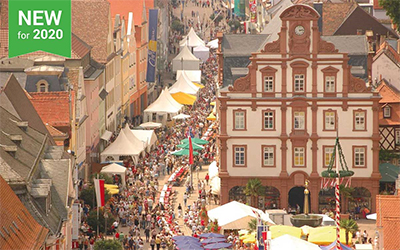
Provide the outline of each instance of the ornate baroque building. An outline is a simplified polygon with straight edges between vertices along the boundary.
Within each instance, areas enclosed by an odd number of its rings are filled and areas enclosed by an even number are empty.
[[[313,8],[305,5],[293,5],[281,13],[282,24],[278,40],[266,44],[257,52],[252,53],[247,75],[234,81],[234,85],[220,89],[218,100],[220,125],[220,156],[221,200],[222,204],[235,200],[248,200],[243,191],[248,179],[259,178],[266,189],[265,194],[258,200],[260,208],[270,208],[303,205],[303,186],[306,179],[310,179],[311,208],[313,212],[329,207],[331,192],[321,190],[321,172],[327,169],[338,129],[343,151],[349,168],[355,172],[350,185],[356,189],[354,202],[344,204],[345,208],[352,210],[356,206],[365,206],[375,211],[375,197],[378,193],[380,176],[379,169],[379,94],[371,91],[364,81],[351,75],[348,55],[337,50],[334,45],[321,39],[317,23],[319,15]],[[223,38],[219,34],[219,83],[223,81]]]

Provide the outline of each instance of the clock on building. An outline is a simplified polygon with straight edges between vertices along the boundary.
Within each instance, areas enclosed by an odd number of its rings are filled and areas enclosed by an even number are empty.
[[[305,31],[304,27],[300,25],[298,26],[296,26],[295,29],[295,34],[301,36],[299,35],[303,35]]]

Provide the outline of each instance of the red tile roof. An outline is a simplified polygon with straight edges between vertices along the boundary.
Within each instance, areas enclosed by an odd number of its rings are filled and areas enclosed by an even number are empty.
[[[323,4],[323,13],[322,18],[323,22],[322,27],[322,35],[328,36],[329,35],[333,35],[335,31],[336,31],[352,12],[357,6],[357,3],[355,2],[333,3],[327,2]]]
[[[72,5],[72,32],[92,47],[92,57],[97,61],[101,63],[106,63],[108,55],[107,48],[107,41],[110,30],[111,17],[109,15],[110,8],[107,0],[72,0],[71,7]]]
[[[17,249],[36,250],[41,248],[45,241],[48,229],[38,224],[4,179],[0,175],[0,216],[1,226],[0,231],[5,237],[0,236],[0,249]],[[8,233],[3,229],[7,229]]]
[[[390,45],[389,45],[387,41],[386,41],[382,43],[377,52],[375,58],[377,58],[380,53],[385,53],[389,58],[395,62],[395,63],[400,64],[400,54]]]
[[[377,90],[382,97],[382,99],[378,102],[381,103],[400,103],[400,91],[395,88],[389,84],[382,80],[380,84],[377,89]]]
[[[31,101],[37,112],[41,118],[44,124],[48,124],[54,127],[70,127],[70,122],[69,101],[68,92],[40,92],[42,93],[35,92],[31,92],[30,95],[32,97]]]
[[[382,230],[384,235],[383,239],[383,243],[384,249],[400,249],[400,240],[399,242],[400,234],[400,195],[378,195],[376,199],[377,206],[377,217],[376,226]]]
[[[123,16],[127,22],[128,20],[129,12],[133,13],[134,20],[134,24],[137,25],[141,25],[144,20],[142,20],[143,8],[143,0],[109,0],[110,4],[111,12],[111,17],[115,17],[116,14],[120,14],[121,18],[121,20]],[[149,10],[150,9],[154,8],[154,0],[145,0],[146,13],[146,17],[148,20]]]

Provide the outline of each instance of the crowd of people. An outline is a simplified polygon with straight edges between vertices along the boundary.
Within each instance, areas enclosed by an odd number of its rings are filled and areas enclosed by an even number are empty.
[[[215,135],[207,138],[209,142],[195,159],[195,163],[192,167],[184,160],[170,154],[176,150],[181,140],[189,136],[201,138],[210,126],[217,127],[213,122],[206,119],[212,110],[210,102],[215,101],[215,74],[217,68],[215,55],[213,52],[210,59],[201,66],[204,88],[201,89],[194,106],[185,106],[182,112],[190,115],[190,117],[169,127],[167,126],[156,130],[158,141],[155,149],[148,153],[138,161],[134,163],[132,159],[123,161],[127,169],[125,186],[121,182],[121,178],[114,178],[114,183],[119,185],[119,194],[113,195],[106,205],[105,210],[112,214],[112,218],[108,218],[112,224],[106,229],[106,234],[95,235],[96,229],[89,226],[86,220],[88,216],[83,216],[80,241],[80,249],[93,249],[94,242],[98,238],[112,237],[120,240],[125,249],[133,250],[144,249],[147,243],[151,249],[174,249],[172,235],[184,235],[177,220],[177,211],[181,211],[180,217],[183,217],[195,236],[206,231],[204,222],[199,219],[199,209],[204,205],[208,195],[206,188],[206,180],[199,182],[199,198],[196,202],[183,206],[174,203],[174,190],[173,183],[166,183],[171,193],[171,197],[168,202],[160,203],[158,199],[162,186],[158,178],[165,176],[165,179],[180,168],[187,168],[191,167],[195,170],[201,169],[202,165],[209,162],[215,158],[216,150],[215,145]],[[193,185],[189,180],[191,176],[187,176],[187,180],[183,185],[187,186],[186,192],[187,198],[191,195],[195,195]],[[122,234],[121,227],[127,227],[128,234]],[[91,209],[85,204],[86,212]]]

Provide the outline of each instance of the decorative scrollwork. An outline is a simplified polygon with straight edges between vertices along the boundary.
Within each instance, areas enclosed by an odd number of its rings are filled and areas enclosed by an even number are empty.
[[[352,75],[350,76],[349,91],[351,93],[366,93],[371,92],[371,86],[367,87],[365,81],[361,79],[353,76]]]
[[[336,53],[338,52],[338,49],[335,48],[334,44],[331,43],[324,40],[320,39],[319,44],[319,52]]]
[[[250,79],[250,74],[247,75],[239,78],[235,81],[233,86],[229,86],[228,90],[230,91],[237,92],[245,92],[250,91],[250,84],[251,86]]]
[[[314,10],[311,7],[303,5],[294,5],[283,12],[280,16],[280,18],[319,18],[319,14]]]
[[[280,39],[277,40],[270,43],[267,43],[262,51],[263,52],[269,52],[276,53],[280,53]]]

